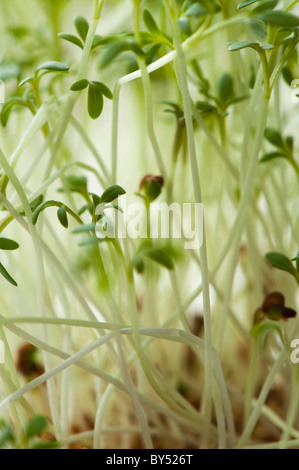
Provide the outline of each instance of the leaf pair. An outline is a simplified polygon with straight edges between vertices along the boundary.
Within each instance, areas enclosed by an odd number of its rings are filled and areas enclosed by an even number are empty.
[[[93,193],[89,193],[92,198],[92,204],[88,204],[85,208],[89,210],[91,214],[93,219],[92,223],[84,224],[80,225],[73,230],[73,234],[89,233],[96,234],[96,229],[97,227],[96,222],[104,216],[103,212],[105,208],[111,207],[117,210],[121,209],[116,205],[111,203],[126,192],[121,186],[117,185],[112,185],[103,192],[101,196]],[[107,240],[107,238],[100,238],[95,236],[84,241],[78,245],[80,246],[95,245],[102,242]]]
[[[28,90],[21,96],[15,96],[7,100],[3,106],[1,111],[0,118],[3,127],[6,127],[8,121],[12,111],[17,107],[27,107],[30,111],[34,112],[35,102],[33,93]],[[25,78],[20,82],[18,86],[21,87],[27,83],[31,84],[34,89],[34,85],[38,86],[40,78],[46,74],[50,73],[65,72],[69,71],[69,67],[65,64],[61,62],[53,61],[49,61],[40,65],[35,71],[34,75]]]
[[[38,414],[31,418],[25,423],[24,430],[24,436],[27,442],[37,437],[48,427],[49,423],[47,418],[44,415]],[[16,439],[14,431],[11,425],[3,421],[0,424],[0,448],[3,448],[4,445],[9,442],[15,442]],[[56,440],[50,441],[44,441],[40,440],[40,441],[33,444],[30,448],[33,449],[53,449],[58,448],[60,444]]]
[[[142,243],[137,252],[134,256],[132,260],[133,266],[136,271],[141,275],[144,271],[145,267],[145,263],[144,258],[147,258],[159,264],[163,267],[169,270],[174,270],[174,258],[175,254],[173,248],[167,245],[163,247],[164,246],[158,246],[153,245],[151,241],[146,241]]]
[[[190,19],[193,18],[199,19],[203,18],[208,15],[213,15],[221,10],[221,8],[219,4],[215,2],[201,0],[194,2],[188,0],[184,2],[182,9],[182,13],[178,21],[178,23],[181,29],[185,34],[190,35],[191,33],[191,26]]]
[[[18,249],[19,248],[19,244],[13,240],[6,238],[1,237],[0,240],[0,250],[9,250],[9,251]],[[17,286],[16,282],[10,275],[1,263],[0,264],[0,274],[10,283],[15,286]]]
[[[294,139],[292,136],[288,136],[284,139],[280,133],[276,129],[268,127],[265,131],[264,135],[267,141],[277,148],[278,150],[267,153],[260,159],[260,163],[265,163],[274,159],[278,158],[282,158],[286,159],[292,163],[293,163],[293,155]]]
[[[196,108],[202,113],[209,113],[213,112],[217,114],[222,117],[226,117],[228,115],[227,110],[230,106],[246,99],[247,99],[247,95],[241,96],[235,96],[234,91],[234,83],[231,75],[227,73],[223,73],[220,77],[217,84],[218,92],[218,96],[214,96],[207,90],[200,89],[200,92],[206,96],[210,101],[198,101],[196,104]]]
[[[77,31],[79,37],[69,33],[59,33],[58,36],[62,39],[67,41],[77,46],[83,50],[85,44],[89,29],[89,23],[85,18],[81,16],[77,16],[74,20],[74,24]],[[102,37],[96,34],[92,46],[92,50],[96,47],[101,43]]]
[[[171,41],[169,37],[161,30],[149,10],[145,9],[143,11],[143,21],[147,29],[152,35],[155,43],[159,44],[163,44],[163,43],[169,46],[171,46]]]
[[[247,7],[253,4],[258,4],[250,11],[250,15],[257,19],[262,21],[267,24],[278,27],[295,28],[299,26],[299,17],[291,13],[280,10],[274,10],[279,0],[250,0],[248,1],[244,1],[239,4],[237,8],[239,10]]]
[[[69,66],[61,62],[55,61],[49,61],[42,64],[35,70],[35,74],[34,77],[32,76],[27,77],[20,82],[18,86],[21,87],[25,84],[28,83],[33,83],[36,79],[38,82],[40,78],[44,75],[48,73],[66,72],[69,71]]]
[[[100,68],[106,67],[119,55],[124,52],[128,51],[132,52],[139,57],[145,57],[145,53],[143,50],[136,42],[132,37],[127,37],[123,38],[117,37],[111,39],[113,40],[109,42],[106,48],[101,56],[99,64]]]
[[[105,85],[102,82],[92,81],[91,82],[86,79],[81,79],[73,84],[70,88],[73,91],[78,92],[83,90],[88,87],[88,112],[90,117],[95,120],[100,116],[103,110],[104,100],[103,96],[109,99],[113,99],[113,95],[110,89]]]

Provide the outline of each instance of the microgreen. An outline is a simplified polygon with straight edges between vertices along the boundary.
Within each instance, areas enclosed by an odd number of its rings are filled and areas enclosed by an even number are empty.
[[[89,116],[93,119],[97,119],[101,114],[103,110],[104,102],[103,96],[109,99],[113,99],[113,95],[111,91],[104,83],[95,81],[90,82],[86,79],[82,79],[72,84],[70,88],[71,90],[76,92],[84,90],[88,87],[88,110]]]
[[[11,0],[1,5],[0,105],[0,275],[1,299],[0,324],[0,445],[1,449],[112,448],[229,448],[233,449],[298,447],[298,367],[291,352],[299,331],[298,139],[299,23],[297,0],[167,0],[163,1],[39,0]],[[193,327],[199,317],[202,328]]]

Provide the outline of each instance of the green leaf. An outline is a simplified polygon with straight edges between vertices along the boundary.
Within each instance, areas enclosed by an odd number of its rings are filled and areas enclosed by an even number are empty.
[[[33,77],[27,77],[23,79],[18,85],[18,87],[20,87],[29,82],[33,82]]]
[[[90,224],[84,224],[80,225],[73,230],[73,232],[74,234],[90,232],[90,231],[93,232],[95,231],[96,224],[92,223]]]
[[[253,14],[259,13],[266,10],[271,10],[277,6],[278,0],[263,0],[265,1],[260,1],[259,3],[252,11]]]
[[[6,238],[0,237],[0,250],[15,250],[19,248],[19,244],[13,240]]]
[[[64,205],[61,205],[58,210],[57,212],[57,216],[59,220],[63,227],[68,228],[68,221],[66,209]]]
[[[0,80],[4,80],[3,81],[15,78],[18,78],[21,74],[21,70],[19,65],[17,64],[11,63],[13,64],[4,64],[0,65]]]
[[[239,10],[248,6],[254,3],[258,3],[256,2],[260,0],[246,0],[248,1],[244,1],[240,3],[237,7],[238,11]]]
[[[32,215],[32,222],[34,226],[37,222],[40,212],[45,209],[45,204],[48,204],[46,203],[42,203],[37,206]]]
[[[99,64],[101,68],[105,67],[112,62],[115,57],[122,52],[127,50],[127,46],[125,41],[118,41],[110,44],[108,46],[105,50],[104,54],[101,57],[100,62]]]
[[[84,176],[80,176],[70,175],[66,177],[66,186],[68,186],[68,188],[67,188],[69,191],[79,193],[86,197],[87,193],[87,178]],[[64,192],[64,188],[60,188],[58,192]]]
[[[171,106],[171,108],[173,108],[175,114],[180,117],[183,117],[183,112],[180,106],[176,103],[168,100],[159,99],[155,101],[158,103],[165,104]]]
[[[271,161],[276,158],[286,158],[288,157],[284,154],[280,152],[276,151],[277,152],[271,152],[264,155],[259,161],[261,163],[265,163],[269,161]]]
[[[50,201],[47,201],[38,205],[34,211],[32,215],[32,222],[34,226],[37,222],[40,212],[41,212],[47,208],[52,207],[58,206],[59,208],[62,204],[60,202],[52,200],[48,200]]]
[[[37,443],[33,445],[30,449],[43,449],[41,450],[48,449],[55,449],[59,448],[61,444],[57,441],[43,441],[38,443]]]
[[[84,43],[86,40],[86,38],[88,33],[89,27],[89,25],[87,21],[84,17],[80,16],[77,16],[74,21],[74,24],[79,35],[83,41]]]
[[[256,18],[250,18],[249,24],[251,29],[255,35],[258,39],[263,40],[266,38],[267,34],[267,28],[264,22],[263,21]]]
[[[92,216],[93,212],[93,203],[89,203],[91,204],[86,204],[80,208],[80,209],[78,212],[79,217],[82,213],[83,214],[87,209]]]
[[[0,425],[1,425],[0,436],[0,450],[3,446],[3,445],[7,443],[7,441],[13,441],[15,438],[14,432],[12,427],[10,424],[1,422]]]
[[[224,73],[220,78],[218,85],[218,90],[221,101],[225,103],[226,102],[232,97],[233,93],[233,81],[231,75],[227,73]]]
[[[261,20],[268,24],[270,24],[276,26],[289,27],[293,28],[299,26],[299,17],[289,13],[277,10],[272,11],[266,12],[261,15],[258,16]]]
[[[10,283],[15,286],[17,286],[17,284],[16,282],[10,275],[7,271],[2,264],[1,262],[0,265],[0,274]]]
[[[48,71],[49,72],[66,72],[70,69],[69,68],[66,64],[60,62],[54,61],[48,61],[50,62],[46,62],[41,65],[36,69],[37,71],[44,70]]]
[[[280,134],[276,129],[270,127],[265,129],[264,135],[267,140],[275,146],[279,148],[280,149],[284,149],[284,143],[282,138]]]
[[[231,106],[231,105],[236,104],[245,100],[249,98],[249,95],[242,95],[244,96],[235,97],[231,99],[228,101],[228,105]]]
[[[29,439],[39,434],[48,426],[48,422],[47,418],[43,415],[36,415],[27,422],[24,427],[24,432],[26,439]]]
[[[287,146],[291,153],[292,151],[293,153],[294,144],[294,140],[293,136],[287,136],[285,139]]]
[[[95,35],[92,45],[91,49],[94,49],[99,46],[102,45],[105,40],[105,38],[103,38],[103,37],[99,35]]]
[[[166,268],[170,270],[174,269],[174,265],[172,257],[167,249],[152,247],[154,248],[147,249],[143,251],[142,252],[143,255],[151,259]]]
[[[178,24],[182,32],[186,34],[186,35],[190,35],[191,33],[190,22],[189,18],[185,16],[181,16],[178,20]]]
[[[102,238],[95,237],[88,239],[78,244],[78,246],[83,247],[88,246],[93,247],[105,241],[109,241],[111,239],[109,238]]]
[[[88,89],[88,112],[90,117],[95,120],[96,119],[100,116],[103,110],[103,96],[101,91],[97,86],[92,83],[90,83]]]
[[[93,81],[92,83],[97,86],[104,96],[109,99],[113,99],[113,95],[111,91],[106,85],[101,82]]]
[[[137,45],[135,41],[126,41],[116,41],[109,44],[105,51],[100,60],[99,66],[102,68],[106,66],[112,62],[120,53],[130,50],[139,56],[144,57],[145,55],[144,51]]]
[[[162,44],[160,43],[156,44],[151,45],[148,49],[147,49],[145,57],[146,63],[148,65],[155,61],[158,57],[159,48],[160,49]]]
[[[97,195],[94,193],[90,193],[92,192],[88,193],[91,195],[93,202],[93,209],[94,209],[100,204],[101,200],[101,198]]]
[[[37,207],[41,204],[42,204],[43,200],[43,195],[41,195],[39,196],[33,200],[30,204],[31,211],[34,212]],[[21,214],[19,215],[25,216],[25,212],[23,211],[19,213]]]
[[[84,48],[84,46],[81,40],[76,36],[71,34],[65,33],[61,33],[57,35],[62,39],[67,41],[77,46],[82,49]]]
[[[103,203],[109,203],[113,201],[120,196],[124,194],[126,194],[126,192],[121,186],[117,185],[112,185],[104,191],[100,199],[100,202]]]
[[[144,272],[145,266],[144,261],[141,255],[137,254],[135,254],[132,260],[133,266],[136,271],[140,274],[141,274]]]
[[[80,91],[85,89],[89,85],[89,81],[86,79],[81,79],[80,81],[74,82],[70,88],[71,91]]]
[[[195,3],[191,5],[184,13],[185,16],[201,16],[209,14],[210,12],[199,3]]]
[[[271,44],[265,44],[261,45],[261,48],[264,50],[270,50],[274,48],[275,47]]]
[[[34,212],[34,211],[38,206],[39,205],[43,202],[43,195],[39,195],[41,196],[36,197],[30,204],[31,211]]]
[[[156,35],[160,35],[161,33],[159,28],[151,13],[146,9],[144,9],[143,14],[143,20],[146,27],[152,34]]]
[[[236,42],[230,43],[228,50],[231,51],[235,51],[243,49],[248,47],[256,49],[257,49],[261,46],[256,42],[240,41]]]
[[[15,106],[21,106],[26,107],[28,106],[24,99],[19,97],[15,97],[10,99],[3,105],[1,112],[1,122],[4,128],[6,126],[9,118],[12,111]]]
[[[267,261],[274,267],[278,269],[289,273],[295,277],[298,283],[297,276],[297,272],[295,268],[290,259],[283,254],[275,252],[269,252],[266,256]]]
[[[208,102],[204,101],[197,101],[196,103],[196,107],[199,111],[204,113],[205,112],[209,112],[214,111],[216,110],[215,106],[214,106]]]
[[[246,48],[251,48],[259,52],[261,51],[261,49],[265,50],[269,49],[273,49],[274,46],[271,44],[265,44],[261,46],[260,44],[256,42],[240,41],[239,42],[229,43],[230,44],[228,50],[231,51],[235,51],[240,50]]]

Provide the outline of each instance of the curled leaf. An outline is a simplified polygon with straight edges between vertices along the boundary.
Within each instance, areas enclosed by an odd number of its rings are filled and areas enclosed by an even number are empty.
[[[61,205],[58,210],[57,212],[57,216],[61,224],[64,228],[68,228],[68,221],[66,209],[64,205]]]

